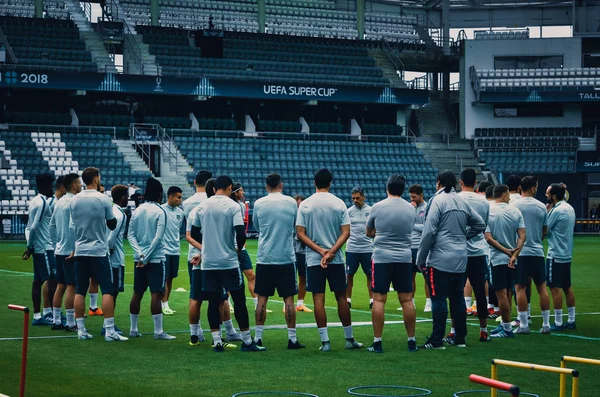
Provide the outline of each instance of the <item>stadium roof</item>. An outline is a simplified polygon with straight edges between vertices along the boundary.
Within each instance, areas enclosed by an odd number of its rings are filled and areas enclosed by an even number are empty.
[[[547,6],[559,6],[572,7],[572,1],[554,0],[450,0],[450,8],[458,8],[465,9],[465,8],[476,9],[516,8],[542,7]],[[427,9],[437,8],[441,7],[443,0],[374,0],[381,3],[398,4],[408,7],[415,7]]]

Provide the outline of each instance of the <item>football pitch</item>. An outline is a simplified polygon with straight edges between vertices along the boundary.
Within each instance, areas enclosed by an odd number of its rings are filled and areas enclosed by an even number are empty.
[[[228,397],[242,391],[291,391],[311,393],[323,397],[347,396],[349,387],[365,385],[404,385],[431,389],[434,396],[451,396],[457,391],[484,388],[468,382],[468,376],[473,373],[489,376],[491,359],[496,358],[557,366],[563,354],[600,359],[600,239],[592,237],[576,237],[573,264],[573,282],[577,303],[577,330],[541,336],[538,332],[485,343],[478,342],[478,324],[476,319],[469,319],[467,349],[450,346],[444,351],[407,352],[405,331],[394,293],[388,295],[383,343],[384,354],[367,353],[366,348],[374,341],[365,278],[360,269],[355,281],[352,309],[355,338],[366,345],[364,350],[346,351],[333,296],[328,293],[326,302],[332,344],[333,352],[319,353],[320,341],[312,313],[298,313],[298,339],[308,347],[304,350],[288,351],[281,299],[274,297],[267,306],[274,311],[268,315],[263,339],[267,352],[247,353],[228,348],[222,355],[212,352],[206,312],[207,304],[202,306],[202,324],[207,340],[198,347],[189,346],[188,304],[187,245],[183,241],[179,276],[174,282],[174,289],[183,288],[187,292],[173,292],[169,304],[177,313],[164,319],[165,331],[178,337],[173,341],[157,341],[152,338],[153,329],[149,306],[149,293],[144,297],[138,327],[144,337],[121,343],[105,343],[100,335],[102,317],[87,317],[86,326],[95,339],[79,342],[74,335],[44,327],[31,327],[30,334],[27,385],[27,396],[112,396],[187,396]],[[17,396],[21,358],[22,313],[7,310],[8,303],[31,306],[32,261],[21,261],[24,242],[0,242],[0,395]],[[499,367],[499,379],[521,385],[521,390],[547,397],[558,396],[559,377],[554,374]],[[132,250],[127,246],[126,286],[117,303],[116,324],[129,334],[129,309],[133,280]],[[600,368],[574,364],[568,366],[580,370],[580,396],[595,397],[600,395]],[[423,313],[424,301],[422,278],[418,278],[417,297],[417,342],[422,343],[431,331],[430,313]],[[537,296],[534,291],[532,299],[533,332],[542,326]],[[368,393],[389,396],[404,396],[412,393],[406,391],[364,390]],[[255,262],[256,240],[250,240],[247,247]],[[247,301],[253,325],[253,302]],[[310,293],[305,302],[312,307]],[[494,320],[490,320],[490,327],[496,327]]]

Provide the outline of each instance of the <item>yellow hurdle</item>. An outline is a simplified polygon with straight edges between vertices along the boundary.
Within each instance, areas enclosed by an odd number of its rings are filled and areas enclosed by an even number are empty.
[[[594,359],[585,358],[570,356],[563,356],[560,364],[561,368],[566,368],[566,363],[569,362],[585,364],[594,365],[600,365],[600,360]],[[566,393],[566,378],[561,377],[560,382],[560,389],[562,393]]]
[[[562,367],[554,367],[550,366],[504,360],[498,359],[492,360],[491,373],[491,379],[498,380],[497,366],[502,366],[525,369],[554,373],[560,374],[560,383],[561,387],[559,397],[566,397],[566,376],[569,375],[573,377],[571,397],[578,397],[579,385],[579,374],[577,370]],[[497,389],[491,388],[491,397],[497,397]]]

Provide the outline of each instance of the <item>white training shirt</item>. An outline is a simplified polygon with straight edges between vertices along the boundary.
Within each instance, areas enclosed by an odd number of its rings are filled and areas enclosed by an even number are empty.
[[[347,210],[350,221],[350,236],[346,244],[346,252],[357,253],[373,253],[373,240],[366,236],[366,224],[371,212],[371,207],[365,203],[361,209],[355,205],[353,205]]]
[[[161,206],[165,211],[167,217],[167,221],[164,239],[165,255],[179,256],[181,251],[180,244],[180,232],[184,217],[184,211],[178,207],[171,207],[167,202]]]
[[[505,203],[497,203],[490,208],[490,216],[486,231],[492,234],[493,238],[504,247],[508,249],[515,249],[518,237],[518,229],[525,228],[523,217],[520,211],[516,208]],[[491,252],[491,262],[492,266],[507,265],[510,259],[506,254],[490,246]]]
[[[50,224],[50,230],[52,239],[56,244],[55,255],[70,256],[75,250],[75,230],[71,228],[71,202],[75,195],[71,193],[66,193],[55,205]]]
[[[193,219],[195,218],[197,213],[197,209],[200,204],[207,199],[207,194],[204,192],[196,192],[195,194],[184,201],[182,205],[184,214],[187,220],[186,227],[186,232],[191,232],[191,228],[193,223]],[[202,252],[190,244],[188,244],[188,261],[189,263],[194,255],[198,254]]]
[[[150,263],[159,263],[165,261],[164,237],[166,226],[166,212],[157,202],[146,202],[138,207],[133,215],[129,226],[128,239],[134,251],[134,261],[140,261],[145,264]]]
[[[522,250],[519,256],[527,256],[544,257],[543,240],[543,229],[548,223],[548,213],[546,207],[538,200],[532,197],[524,197],[510,204],[519,210],[523,216],[525,227],[527,232],[526,241]]]
[[[52,215],[52,210],[45,196],[39,194],[30,201],[28,214],[30,215],[26,226],[25,233],[28,248],[33,249],[34,253],[41,254],[54,249],[53,242],[50,233],[50,223]]]
[[[266,265],[283,265],[295,263],[294,240],[295,224],[298,207],[295,200],[291,197],[282,194],[283,193],[270,193],[266,196],[261,198],[255,202],[253,213],[253,225],[259,234],[257,264]]]
[[[111,250],[110,259],[111,267],[116,268],[125,266],[125,259],[123,243],[125,229],[127,218],[123,210],[117,205],[113,205],[113,213],[117,222],[116,228],[109,232],[108,245],[110,252]]]

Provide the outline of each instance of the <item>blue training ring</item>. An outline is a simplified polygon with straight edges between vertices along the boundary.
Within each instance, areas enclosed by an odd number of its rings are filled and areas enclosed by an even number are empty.
[[[234,397],[250,395],[263,395],[267,394],[276,395],[290,395],[310,397],[318,397],[320,396],[314,394],[308,393],[299,392],[281,391],[250,391],[246,392],[240,392],[233,395],[231,396]]]
[[[480,390],[460,391],[454,393],[453,397],[459,397],[465,394],[478,393],[485,393],[489,394],[491,390],[487,389],[489,390]],[[521,392],[520,391],[520,396],[540,397],[539,396],[539,395],[531,393]],[[509,392],[500,390],[497,391],[501,393],[509,394]]]
[[[406,386],[384,385],[372,385],[370,386],[358,386],[348,389],[348,394],[357,396],[368,397],[418,397],[431,395],[432,391],[427,389],[415,387]],[[417,394],[410,394],[399,396],[400,395],[377,394],[373,394],[359,393],[355,391],[362,389],[395,389],[410,390],[420,392]]]

